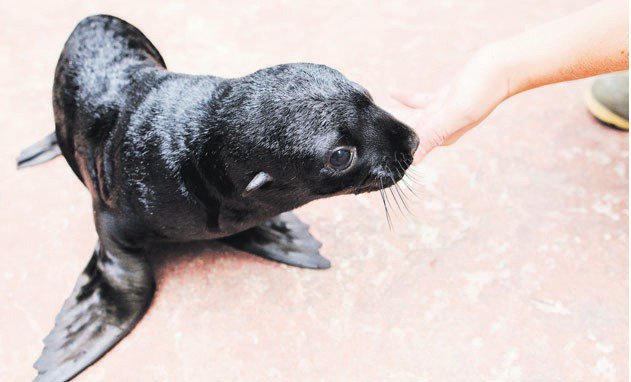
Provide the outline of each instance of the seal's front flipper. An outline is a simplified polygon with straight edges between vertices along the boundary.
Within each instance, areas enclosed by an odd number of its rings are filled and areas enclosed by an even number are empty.
[[[58,145],[55,133],[53,132],[41,140],[21,151],[17,159],[17,168],[20,169],[26,167],[33,166],[50,160],[61,154],[61,151]]]
[[[34,366],[39,373],[35,381],[67,381],[95,362],[124,337],[128,334],[145,313],[151,301],[155,288],[154,280],[151,269],[142,254],[131,254],[119,250],[113,251],[106,250],[97,243],[94,253],[89,263],[79,278],[70,296],[65,302],[61,311],[57,316],[54,328],[44,341],[45,348]]]
[[[257,255],[266,258],[290,265],[299,267],[317,269],[326,269],[330,267],[330,262],[319,254],[320,243],[309,233],[307,225],[302,222],[291,212],[286,212],[275,217],[258,226],[220,240],[234,247]]]

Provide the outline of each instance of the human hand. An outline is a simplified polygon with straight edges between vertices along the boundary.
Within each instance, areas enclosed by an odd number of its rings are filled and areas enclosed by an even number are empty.
[[[414,163],[417,163],[435,147],[453,143],[465,133],[480,123],[503,101],[511,95],[510,79],[509,72],[502,67],[499,63],[503,61],[498,49],[490,46],[480,50],[463,66],[452,80],[433,94],[411,93],[397,93],[392,96],[406,106],[415,110],[410,118],[412,126],[419,136],[420,144],[415,154]]]

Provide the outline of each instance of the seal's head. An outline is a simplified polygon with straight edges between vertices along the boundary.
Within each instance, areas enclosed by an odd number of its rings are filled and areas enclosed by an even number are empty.
[[[399,181],[410,164],[419,139],[412,130],[375,104],[366,89],[344,77],[340,72],[322,65],[308,64],[287,64],[264,69],[242,78],[230,80],[222,100],[222,118],[226,123],[224,146],[228,146],[223,161],[239,196],[249,203],[279,206],[286,211],[318,198],[341,194],[368,192],[390,186]]]

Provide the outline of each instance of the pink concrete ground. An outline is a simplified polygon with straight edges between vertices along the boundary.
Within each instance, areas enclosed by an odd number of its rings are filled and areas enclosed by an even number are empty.
[[[158,292],[149,313],[129,337],[76,380],[100,381],[622,381],[628,378],[628,135],[599,126],[586,112],[580,96],[588,81],[543,88],[514,98],[456,146],[432,153],[418,168],[420,201],[412,203],[413,217],[396,217],[390,233],[377,195],[338,198],[314,203],[297,211],[324,244],[323,253],[333,261],[330,271],[314,271],[291,268],[221,247],[194,250],[176,257],[156,256]],[[24,381],[35,377],[32,367],[54,317],[88,259],[96,238],[92,223],[89,196],[62,159],[19,173],[13,167],[18,150],[52,131],[51,86],[55,63],[66,37],[80,18],[95,13],[112,13],[133,22],[152,39],[173,71],[237,76],[277,63],[307,61],[329,64],[369,88],[378,102],[396,113],[401,112],[388,97],[388,89],[413,88],[428,91],[441,84],[470,52],[484,43],[583,7],[588,1],[474,1],[320,2],[313,4],[278,1],[255,3],[199,1],[183,4],[167,1],[0,1],[0,71],[2,127],[0,131],[1,268],[0,275],[0,381]]]

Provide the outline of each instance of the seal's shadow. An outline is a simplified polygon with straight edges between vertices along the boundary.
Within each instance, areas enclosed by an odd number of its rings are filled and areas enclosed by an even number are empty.
[[[201,263],[203,266],[193,268],[196,272],[207,273],[210,268],[214,268],[221,267],[221,259],[228,259],[240,262],[251,262],[270,263],[271,266],[274,262],[262,259],[255,255],[234,248],[226,244],[217,241],[209,240],[175,244],[171,243],[165,244],[152,248],[152,255],[147,257],[153,269],[156,281],[159,285],[171,274],[173,269],[179,269],[193,262]]]

